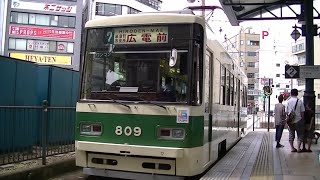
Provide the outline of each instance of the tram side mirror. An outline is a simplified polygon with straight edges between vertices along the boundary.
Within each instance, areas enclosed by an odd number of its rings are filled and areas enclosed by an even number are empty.
[[[169,66],[171,67],[175,66],[175,65],[177,61],[177,56],[178,52],[177,49],[172,49],[171,52],[171,56],[169,62]]]

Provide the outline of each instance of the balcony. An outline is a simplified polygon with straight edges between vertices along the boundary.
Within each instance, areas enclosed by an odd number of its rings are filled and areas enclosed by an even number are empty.
[[[252,90],[248,89],[247,93],[249,94],[247,95],[255,96],[259,96],[260,94],[260,90],[256,89],[250,89]]]
[[[137,1],[154,9],[159,10],[160,10],[162,1],[158,0],[135,0]]]

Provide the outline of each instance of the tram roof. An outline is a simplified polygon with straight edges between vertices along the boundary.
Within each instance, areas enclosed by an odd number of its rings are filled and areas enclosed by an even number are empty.
[[[140,14],[137,14],[123,15],[108,17],[101,18],[88,21],[85,25],[86,28],[95,27],[104,27],[108,26],[109,27],[122,25],[120,26],[137,25],[145,25],[151,22],[153,23],[151,24],[158,24],[175,23],[179,24],[184,23],[196,23],[200,24],[204,27],[205,27],[205,23],[203,18],[199,16],[187,14],[162,13],[144,13]]]

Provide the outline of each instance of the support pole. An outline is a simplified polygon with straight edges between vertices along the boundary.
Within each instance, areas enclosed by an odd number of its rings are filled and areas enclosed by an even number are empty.
[[[311,66],[315,65],[314,64],[314,34],[315,36],[313,29],[313,0],[304,0],[304,14],[306,29],[305,36],[306,34],[306,65]],[[314,83],[314,79],[307,78],[306,81],[304,94],[303,99],[304,97],[304,103],[305,105],[309,103],[313,111],[315,110],[315,98]]]
[[[270,94],[268,97],[268,131],[269,133],[270,125]],[[268,83],[271,90],[271,86],[270,82],[271,80],[270,77],[268,82],[270,83]]]
[[[205,11],[206,10],[202,9],[201,14],[202,17],[205,17]],[[200,1],[203,3],[200,5],[204,7],[205,5],[205,0]]]

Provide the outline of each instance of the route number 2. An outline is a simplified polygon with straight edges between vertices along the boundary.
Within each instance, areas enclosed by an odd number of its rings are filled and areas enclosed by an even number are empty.
[[[135,127],[134,126],[133,131],[131,127],[127,126],[123,129],[123,127],[121,126],[116,126],[115,130],[115,134],[119,136],[120,136],[124,133],[127,136],[131,136],[132,134],[137,137],[141,135],[142,132],[140,127]]]

